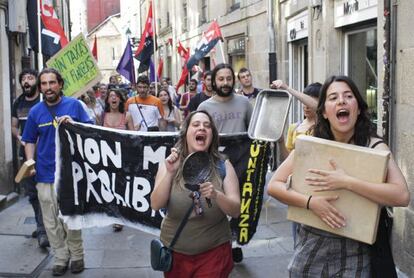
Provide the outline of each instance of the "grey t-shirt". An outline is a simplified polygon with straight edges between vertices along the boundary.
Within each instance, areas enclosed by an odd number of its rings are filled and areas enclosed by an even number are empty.
[[[218,101],[213,97],[205,101],[200,104],[197,110],[206,110],[212,117],[215,123],[219,133],[229,133],[246,132],[249,124],[253,109],[247,98],[243,96],[235,94],[229,97],[229,100],[224,102]]]

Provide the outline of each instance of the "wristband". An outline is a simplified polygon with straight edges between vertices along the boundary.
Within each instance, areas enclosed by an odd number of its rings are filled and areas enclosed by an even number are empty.
[[[310,195],[307,201],[306,208],[308,211],[309,209],[309,207],[310,201],[312,197],[312,195]]]

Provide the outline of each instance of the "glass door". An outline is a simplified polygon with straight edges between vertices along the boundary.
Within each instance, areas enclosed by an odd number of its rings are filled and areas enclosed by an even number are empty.
[[[290,42],[289,49],[289,83],[290,87],[298,91],[303,92],[303,90],[306,86],[308,82],[308,48],[307,39],[291,43]],[[291,107],[289,115],[289,123],[293,123],[303,119],[303,111],[301,102],[294,98],[293,97]]]
[[[374,123],[377,123],[378,116],[377,111],[378,102],[377,93],[378,78],[377,73],[377,30],[374,26],[373,28],[369,28],[346,33],[345,36],[345,73],[354,81],[368,105],[368,108]]]

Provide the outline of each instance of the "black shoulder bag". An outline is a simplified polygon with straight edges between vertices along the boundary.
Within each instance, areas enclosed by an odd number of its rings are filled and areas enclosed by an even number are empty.
[[[186,213],[177,230],[173,238],[169,247],[164,246],[162,242],[158,239],[153,239],[150,246],[151,256],[151,265],[153,270],[167,272],[171,270],[172,266],[173,258],[172,253],[172,249],[178,239],[179,236],[187,222],[190,215],[193,210],[194,204],[192,204]]]
[[[371,277],[378,277],[397,278],[396,270],[391,248],[390,241],[392,226],[393,219],[388,215],[387,208],[383,207],[381,210],[377,232],[376,242],[370,247],[371,253],[370,255],[371,259]],[[375,148],[379,144],[385,142],[379,141],[374,143],[371,148]]]

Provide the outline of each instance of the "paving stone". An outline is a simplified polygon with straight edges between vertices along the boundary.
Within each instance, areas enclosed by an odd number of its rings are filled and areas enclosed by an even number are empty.
[[[18,235],[17,236],[9,235],[0,235],[0,277],[7,277],[7,273],[9,274],[28,275],[35,271],[35,270],[47,257],[49,253],[43,249],[38,248],[38,244],[36,239],[26,237]]]

